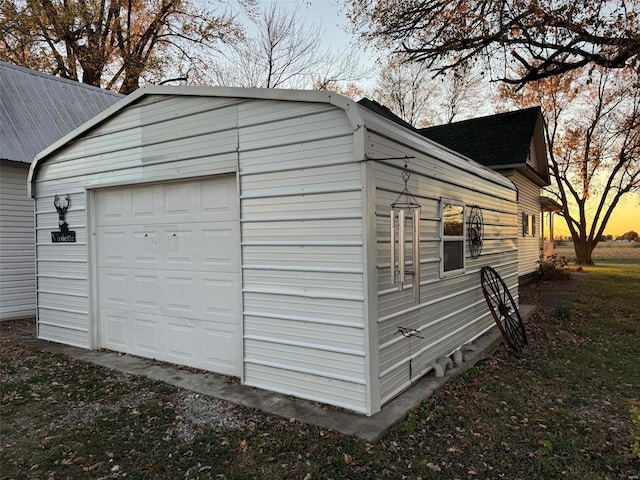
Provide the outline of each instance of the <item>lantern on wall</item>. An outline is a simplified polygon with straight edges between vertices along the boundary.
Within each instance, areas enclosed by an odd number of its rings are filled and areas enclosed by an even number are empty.
[[[410,175],[408,167],[406,158],[402,175],[405,187],[391,207],[390,216],[391,221],[390,246],[391,284],[398,285],[398,291],[404,290],[407,276],[413,277],[413,296],[416,303],[420,303],[420,217],[421,209],[420,205],[409,191],[407,186]],[[412,252],[411,265],[408,269],[407,260],[407,251]],[[406,243],[410,244],[408,249]]]

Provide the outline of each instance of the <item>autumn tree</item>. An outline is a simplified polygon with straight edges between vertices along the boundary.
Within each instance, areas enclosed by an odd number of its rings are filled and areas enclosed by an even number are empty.
[[[517,0],[422,0],[408,1],[386,0],[344,0],[347,12],[355,28],[367,39],[384,48],[404,53],[411,59],[443,72],[473,60],[486,59],[493,78],[518,85],[560,74],[589,65],[610,69],[622,69],[632,64],[637,70],[640,48],[640,36],[637,0],[582,0],[568,1],[546,0],[525,1]]]
[[[206,61],[206,52],[211,52],[219,43],[234,41],[242,36],[242,32],[233,15],[225,12],[218,14],[201,6],[196,1],[182,0],[4,0],[0,5],[0,59],[37,70],[128,94],[137,89],[142,80],[158,83],[175,75],[183,77],[191,70],[201,69]],[[242,7],[251,8],[255,0],[239,0]]]
[[[523,89],[503,88],[503,94],[521,107],[541,105],[545,122],[545,130],[550,168],[553,178],[553,185],[549,191],[563,207],[562,213],[572,237],[578,264],[593,264],[592,253],[603,236],[608,221],[623,196],[640,192],[640,93],[638,72],[630,68],[618,70],[595,67],[590,69],[575,69],[569,73],[528,83]]]
[[[324,48],[322,38],[323,32],[320,24],[309,24],[301,19],[298,8],[289,10],[273,2],[258,14],[248,16],[250,34],[242,40],[222,50],[220,56],[209,68],[210,82],[219,85],[262,88],[304,88],[329,89],[330,86],[339,87],[341,83],[358,80],[364,73],[359,67],[357,61],[345,50],[334,52]]]

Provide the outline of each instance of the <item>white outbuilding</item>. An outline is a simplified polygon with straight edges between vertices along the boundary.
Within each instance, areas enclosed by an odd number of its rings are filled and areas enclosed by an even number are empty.
[[[0,60],[0,321],[35,316],[36,308],[35,244],[33,203],[27,194],[27,178],[30,164],[38,152],[70,132],[108,107],[124,97],[120,94],[17,66]]]
[[[516,242],[519,229],[516,188],[510,180],[335,93],[312,91],[163,86],[139,89],[39,154],[30,167],[29,188],[36,205],[38,295],[37,304],[37,337],[90,349],[102,348],[185,365],[240,378],[244,384],[329,404],[370,415],[431,370],[436,360],[447,357],[495,326],[480,288],[480,267],[490,265],[500,273],[517,299],[518,266]],[[396,227],[391,229],[391,205],[402,208],[407,198],[420,208],[415,230],[410,212],[394,216]]]

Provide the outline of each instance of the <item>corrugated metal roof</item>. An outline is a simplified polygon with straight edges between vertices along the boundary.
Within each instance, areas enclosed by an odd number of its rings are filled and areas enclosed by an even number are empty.
[[[4,62],[0,62],[0,159],[31,163],[36,154],[96,115],[121,99],[124,95],[34,71]]]

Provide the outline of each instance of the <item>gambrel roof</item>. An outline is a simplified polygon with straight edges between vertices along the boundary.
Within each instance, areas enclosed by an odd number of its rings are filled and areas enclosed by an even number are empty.
[[[74,129],[121,99],[123,95],[62,78],[34,71],[4,62],[0,62],[0,159],[27,163],[31,163],[36,154]]]

